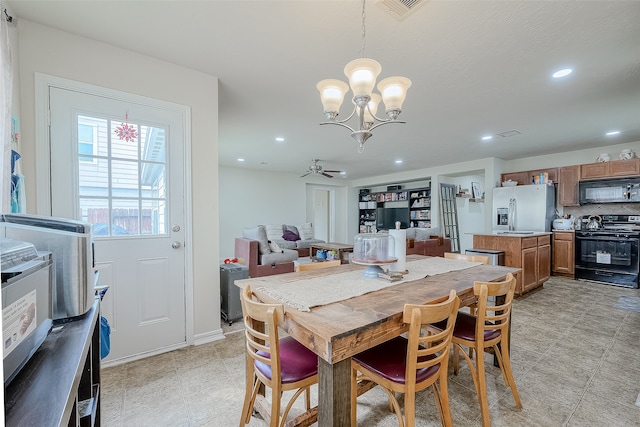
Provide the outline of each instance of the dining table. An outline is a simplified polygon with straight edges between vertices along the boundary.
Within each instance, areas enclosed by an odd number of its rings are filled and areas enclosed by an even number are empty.
[[[508,273],[519,274],[519,268],[473,263],[457,260],[446,260],[447,266],[453,266],[454,270],[433,274],[423,274],[397,283],[387,282],[382,279],[368,279],[372,285],[380,285],[378,289],[348,298],[342,292],[347,292],[360,281],[358,272],[364,270],[364,265],[346,264],[330,268],[239,280],[234,283],[240,287],[250,286],[255,295],[264,303],[285,303],[285,319],[279,327],[318,356],[318,400],[317,415],[318,426],[323,427],[349,426],[351,406],[350,393],[351,357],[408,331],[408,325],[401,322],[405,303],[423,304],[440,302],[447,299],[451,290],[455,290],[460,300],[460,307],[472,305],[475,301],[473,286],[475,281],[502,281]],[[340,286],[337,298],[344,298],[337,301],[301,307],[296,303],[294,294],[290,302],[277,292],[295,294],[307,284],[311,299],[316,298],[320,301],[329,301],[326,296],[334,291],[323,289],[322,282],[330,283],[339,279]],[[407,271],[419,271],[418,265],[445,263],[444,258],[409,255],[407,259]],[[308,414],[286,425],[309,425]]]

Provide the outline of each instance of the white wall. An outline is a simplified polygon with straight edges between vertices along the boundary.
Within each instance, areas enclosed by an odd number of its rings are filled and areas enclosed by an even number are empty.
[[[485,232],[485,214],[490,215],[491,211],[486,209],[484,202],[472,202],[470,198],[456,198],[456,204],[459,228],[460,246],[460,253],[464,253],[466,249],[471,249],[473,246],[473,234]],[[484,175],[469,175],[458,177],[442,177],[441,182],[449,183],[471,191],[471,182],[476,182],[480,183],[480,190],[486,193]]]
[[[346,192],[345,186],[331,183],[310,183],[295,174],[253,170],[220,166],[219,170],[220,238],[220,255],[222,259],[233,257],[235,237],[242,237],[242,229],[249,226],[273,224],[286,224],[295,225],[314,221],[314,194],[316,189],[333,191],[336,216],[335,237],[341,243],[345,237],[344,228]]]
[[[22,165],[26,180],[28,213],[36,213],[36,173],[34,145],[35,135],[35,101],[34,74],[38,72],[189,106],[191,110],[192,165],[191,176],[193,196],[193,242],[186,243],[192,245],[193,267],[194,331],[196,342],[203,342],[212,337],[219,336],[220,329],[219,274],[218,268],[212,268],[212,260],[219,259],[218,238],[218,146],[218,85],[217,78],[129,51],[107,45],[20,19],[19,23],[20,53],[20,72],[22,112]]]
[[[514,172],[545,168],[549,168],[581,164],[592,163],[596,162],[597,157],[602,153],[608,153],[613,161],[618,159],[619,153],[624,149],[632,149],[636,154],[640,156],[640,141],[626,144],[613,144],[616,138],[612,138],[612,145],[560,153],[549,155],[530,157],[513,160],[504,161],[504,172]]]

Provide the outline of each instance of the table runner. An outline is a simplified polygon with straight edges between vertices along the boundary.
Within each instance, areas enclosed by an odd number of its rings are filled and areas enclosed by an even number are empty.
[[[306,278],[255,289],[256,292],[264,294],[291,307],[301,311],[311,311],[311,308],[333,303],[362,295],[392,286],[426,277],[469,268],[482,264],[483,263],[437,257],[432,257],[424,259],[407,262],[408,274],[404,275],[402,280],[391,282],[381,279],[363,277],[364,265],[361,271],[337,272],[333,274],[326,274],[320,277]]]

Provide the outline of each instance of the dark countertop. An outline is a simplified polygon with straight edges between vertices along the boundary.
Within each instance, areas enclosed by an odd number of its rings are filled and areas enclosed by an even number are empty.
[[[5,390],[5,421],[7,426],[64,426],[68,424],[75,400],[80,380],[99,312],[97,300],[86,314],[63,322],[56,321],[50,333],[41,346]]]

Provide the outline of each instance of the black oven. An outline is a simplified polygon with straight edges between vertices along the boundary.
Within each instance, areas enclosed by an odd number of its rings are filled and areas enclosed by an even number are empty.
[[[612,231],[576,231],[575,238],[575,278],[579,279],[627,287],[638,288],[639,266],[639,251],[640,233],[624,233]]]

